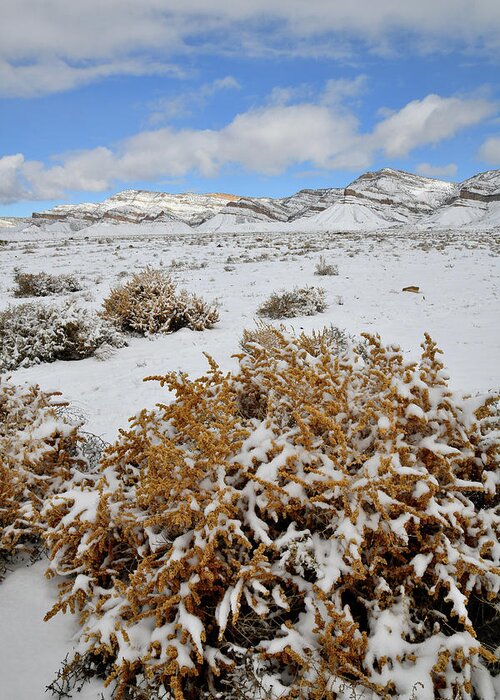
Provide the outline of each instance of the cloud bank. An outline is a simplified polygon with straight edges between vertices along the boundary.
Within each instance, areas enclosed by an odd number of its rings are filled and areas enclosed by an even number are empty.
[[[293,165],[329,171],[339,169],[367,169],[378,155],[390,158],[408,156],[413,150],[426,145],[438,143],[490,117],[496,110],[496,105],[488,99],[469,97],[448,97],[432,94],[422,99],[411,101],[400,109],[381,118],[370,132],[361,132],[358,120],[345,101],[362,90],[363,81],[330,81],[317,101],[287,102],[286,95],[277,100],[275,93],[267,104],[239,114],[220,130],[175,129],[170,126],[144,131],[124,140],[114,149],[104,146],[52,159],[57,164],[49,166],[37,161],[26,160],[21,153],[0,158],[0,202],[9,203],[22,199],[59,199],[72,191],[99,192],[108,190],[117,184],[180,177],[193,173],[208,178],[217,176],[224,167],[235,165],[247,171],[271,176],[283,173]]]
[[[422,53],[460,49],[469,53],[500,52],[500,3],[496,0],[421,0],[417,4],[398,0],[355,0],[345,3],[326,0],[256,0],[241,2],[230,0],[185,0],[181,3],[173,0],[88,0],[80,3],[61,0],[3,0],[0,28],[0,97],[30,97],[69,89],[114,75],[140,75],[182,71],[174,66],[180,56],[208,53],[229,54],[237,52],[239,56],[353,56],[355,42],[362,42],[367,49],[380,53],[407,49],[409,44]]]

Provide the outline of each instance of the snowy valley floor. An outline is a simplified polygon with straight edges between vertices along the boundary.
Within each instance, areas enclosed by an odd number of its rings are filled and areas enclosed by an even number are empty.
[[[308,331],[332,324],[353,334],[378,332],[386,342],[398,342],[409,358],[417,357],[422,336],[427,330],[444,351],[444,361],[451,377],[451,387],[468,393],[482,392],[499,386],[498,348],[500,338],[498,276],[498,236],[490,232],[473,233],[433,232],[418,233],[288,234],[268,233],[162,234],[161,225],[100,225],[72,234],[50,234],[40,231],[22,236],[2,230],[0,250],[0,309],[27,301],[12,297],[14,269],[25,272],[80,273],[86,290],[70,295],[86,306],[98,308],[110,288],[147,265],[168,270],[180,286],[220,304],[220,322],[211,330],[200,332],[185,330],[164,337],[131,338],[128,347],[118,350],[109,359],[44,364],[10,373],[15,383],[37,383],[45,390],[59,390],[86,422],[85,429],[110,442],[132,413],[170,398],[155,382],[143,383],[143,377],[180,369],[192,375],[203,374],[207,365],[203,352],[212,355],[225,370],[233,367],[243,329],[254,326],[258,306],[275,290],[310,285],[324,287],[329,305],[325,313],[288,320],[287,326]],[[70,617],[58,616],[48,624],[41,620],[55,598],[56,584],[43,580],[44,561],[29,567],[18,565],[0,586],[0,696],[8,700],[40,700],[69,648],[76,626]],[[338,275],[321,277],[313,274],[320,255],[338,267]],[[96,682],[77,695],[83,700],[98,699],[102,688]],[[418,285],[420,294],[402,292],[403,286]]]

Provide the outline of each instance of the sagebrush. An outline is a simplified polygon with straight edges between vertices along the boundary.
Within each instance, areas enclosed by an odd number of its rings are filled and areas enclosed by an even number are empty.
[[[195,380],[176,373],[154,378],[177,396],[172,403],[139,413],[104,456],[98,488],[83,484],[51,498],[44,512],[51,557],[50,573],[68,577],[50,616],[61,610],[79,611],[83,630],[76,659],[92,658],[116,685],[115,697],[127,697],[130,688],[178,700],[198,698],[210,691],[218,698],[299,698],[307,700],[347,699],[355,689],[364,697],[495,699],[489,664],[496,659],[478,636],[484,619],[493,619],[500,589],[498,490],[498,425],[494,396],[461,397],[449,390],[437,347],[427,335],[419,364],[405,361],[398,347],[384,347],[377,337],[366,337],[370,348],[364,359],[349,350],[334,355],[328,345],[276,331],[273,339],[239,354],[239,371],[224,374],[211,358],[207,374]],[[483,605],[479,624],[478,600]]]
[[[272,319],[279,319],[314,315],[319,312],[323,312],[327,307],[325,290],[320,287],[296,287],[290,291],[273,292],[268,299],[261,304],[257,311],[260,316],[266,317]]]
[[[14,275],[14,279],[16,286],[14,289],[14,296],[19,297],[42,297],[51,295],[64,294],[79,291],[83,288],[82,283],[76,274],[61,274],[53,275],[45,272],[33,273],[27,273],[17,270]]]
[[[320,256],[319,260],[315,268],[315,275],[324,276],[334,276],[339,275],[338,266],[331,263],[328,263],[324,256]]]
[[[216,306],[206,302],[201,298],[184,290],[178,290],[175,282],[170,276],[162,271],[149,268],[141,272],[135,274],[124,285],[113,288],[103,303],[102,316],[116,324],[121,330],[143,334],[170,333],[185,327],[195,330],[201,330],[212,327],[218,320],[219,316]]]
[[[52,362],[56,360],[76,360],[90,356],[101,347],[123,347],[126,343],[123,337],[112,324],[98,317],[95,313],[68,300],[60,305],[30,302],[9,307],[0,313],[0,371],[6,371],[29,366],[43,362]]]

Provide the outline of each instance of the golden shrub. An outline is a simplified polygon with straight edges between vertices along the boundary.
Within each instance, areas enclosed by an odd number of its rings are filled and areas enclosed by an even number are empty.
[[[322,352],[329,352],[337,355],[352,350],[366,359],[368,357],[367,350],[367,343],[364,339],[350,335],[344,329],[331,325],[318,330],[314,330],[309,333],[301,332],[298,337],[301,348],[305,350],[311,355],[316,356]],[[264,348],[272,354],[274,348],[280,349],[281,334],[294,333],[293,327],[289,328],[282,323],[277,327],[265,322],[257,320],[254,328],[244,329],[240,344],[241,348],[245,353],[252,354],[259,352]]]
[[[207,304],[203,299],[184,290],[178,291],[175,282],[164,271],[148,268],[141,272],[134,274],[132,278],[122,286],[115,287],[104,301],[102,315],[105,318],[112,321],[124,331],[135,332],[143,334],[168,333],[187,327],[194,330],[202,330],[212,326],[219,320],[218,312],[215,306]]]
[[[72,468],[81,464],[77,444],[77,429],[58,414],[58,409],[65,404],[57,400],[56,395],[44,393],[37,386],[21,387],[0,379],[0,557],[5,557],[21,550],[30,550],[42,531],[40,515],[46,497],[69,479]]]
[[[79,610],[83,629],[78,655],[100,659],[119,698],[129,687],[154,689],[178,700],[214,696],[221,698],[349,698],[351,691],[364,691],[363,697],[473,697],[473,687],[481,687],[482,698],[495,697],[487,663],[494,658],[478,637],[477,601],[481,599],[486,617],[499,593],[498,441],[492,397],[462,398],[450,392],[435,343],[426,335],[420,363],[407,363],[397,347],[384,347],[376,336],[368,338],[369,350],[365,359],[350,351],[336,355],[324,344],[308,353],[311,340],[267,329],[267,341],[239,355],[239,371],[225,375],[211,358],[207,374],[193,381],[176,373],[154,378],[176,394],[174,402],[137,415],[104,457],[97,491],[84,486],[52,497],[47,538],[52,558],[50,573],[69,576],[50,615],[62,609]]]

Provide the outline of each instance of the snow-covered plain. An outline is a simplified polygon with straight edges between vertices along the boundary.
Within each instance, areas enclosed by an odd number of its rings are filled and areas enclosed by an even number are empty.
[[[59,390],[86,421],[85,429],[111,442],[133,413],[170,397],[156,382],[143,383],[143,377],[180,369],[194,375],[202,374],[207,366],[203,353],[210,353],[226,370],[234,366],[243,329],[254,326],[258,306],[274,290],[314,284],[325,289],[329,306],[325,313],[289,320],[287,326],[308,331],[332,324],[353,333],[379,333],[386,342],[398,342],[409,357],[417,357],[424,331],[428,331],[444,351],[444,360],[451,377],[451,387],[466,392],[482,392],[499,386],[498,248],[500,236],[493,231],[390,231],[338,233],[318,232],[177,232],[161,224],[98,224],[75,233],[31,228],[24,232],[2,229],[0,252],[0,309],[27,301],[12,296],[14,270],[18,268],[25,272],[80,273],[86,290],[71,295],[83,305],[97,309],[110,288],[147,265],[167,269],[182,287],[220,303],[220,321],[213,329],[201,332],[183,330],[168,336],[130,339],[128,347],[118,350],[106,360],[91,358],[81,361],[44,364],[10,373],[15,383],[38,383],[44,390]],[[55,599],[56,585],[43,579],[44,561],[31,567],[19,564],[0,587],[0,650],[1,696],[9,700],[40,700],[70,646],[76,626],[68,615],[43,624],[42,617]],[[320,255],[339,268],[339,275],[320,277],[313,274]],[[97,681],[83,689],[78,697],[87,700],[98,698],[103,690]],[[402,292],[403,286],[418,285],[420,294]],[[49,304],[53,297],[38,302]]]

